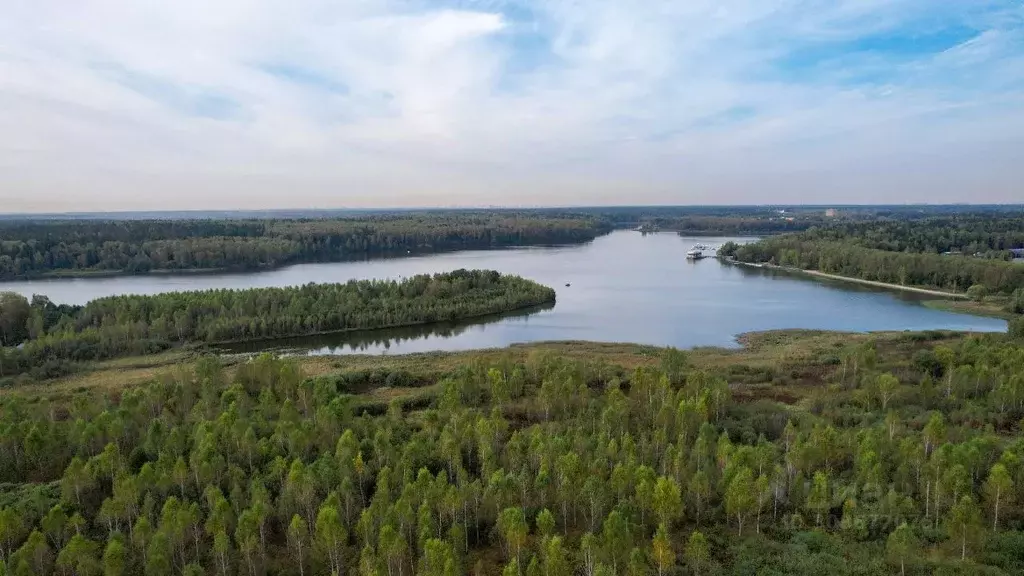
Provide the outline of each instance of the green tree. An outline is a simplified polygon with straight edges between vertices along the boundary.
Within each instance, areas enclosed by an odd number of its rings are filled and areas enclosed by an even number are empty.
[[[711,495],[711,483],[707,471],[703,470],[697,470],[691,478],[689,482],[688,491],[696,506],[695,513],[698,526],[702,519],[702,513],[705,505]]]
[[[24,296],[10,291],[0,292],[0,346],[12,346],[18,344],[28,336],[28,322],[31,312],[30,304]]]
[[[555,526],[555,519],[553,514],[549,510],[545,508],[538,513],[535,522],[537,527],[538,533],[545,537],[551,536],[554,532]]]
[[[632,540],[627,521],[617,510],[612,510],[603,522],[601,539],[603,548],[612,565],[611,567],[614,573],[618,574],[619,568],[625,566],[632,544]]]
[[[946,428],[945,421],[941,413],[935,411],[931,416],[923,431],[925,443],[925,453],[930,455],[934,448],[945,442],[947,433]]]
[[[815,520],[817,526],[821,525],[823,515],[827,512],[830,506],[830,494],[828,477],[823,471],[819,471],[814,474],[810,493],[807,498],[806,508],[815,514]]]
[[[988,290],[984,285],[980,284],[974,284],[967,289],[967,296],[971,299],[977,302],[982,302],[988,294]]]
[[[81,507],[83,494],[88,490],[92,483],[92,478],[83,460],[76,456],[71,461],[66,468],[61,480],[62,497],[64,501],[77,507]]]
[[[531,558],[526,571],[526,576],[542,576],[540,563],[538,558],[535,554]]]
[[[515,558],[517,562],[517,566],[521,566],[521,549],[525,545],[528,533],[528,527],[525,518],[525,514],[521,508],[505,508],[501,513],[498,519],[497,528],[504,539],[507,545],[510,557]]]
[[[755,495],[755,487],[752,472],[748,467],[742,467],[734,476],[727,488],[725,499],[726,512],[737,519],[738,536],[742,536],[743,523],[745,518],[750,512],[756,502]]]
[[[64,544],[66,525],[68,521],[68,517],[63,508],[60,504],[55,504],[48,512],[40,522],[40,524],[53,546],[58,549],[63,548]]]
[[[643,551],[639,548],[633,548],[630,553],[629,558],[629,562],[627,572],[627,576],[648,576],[649,570],[647,559]]]
[[[907,562],[912,561],[916,554],[919,546],[917,539],[910,527],[904,522],[895,530],[889,535],[886,545],[886,553],[890,562],[899,564],[901,575],[905,574],[905,566]]]
[[[880,374],[877,380],[876,387],[883,411],[888,409],[888,404],[897,393],[900,384],[898,379],[890,373]]]
[[[9,561],[10,565],[14,566],[15,576],[29,576],[33,574],[49,574],[52,567],[52,552],[46,541],[45,537],[39,530],[33,530],[19,549],[13,553]]]
[[[418,576],[457,576],[455,557],[452,548],[447,542],[437,539],[430,539],[425,542],[423,555],[420,562]],[[517,560],[513,559],[510,565],[515,564],[516,575],[519,576],[519,566]]]
[[[760,535],[760,521],[762,512],[770,496],[771,489],[769,477],[766,474],[759,475],[754,484],[755,496],[755,501],[754,506],[756,514],[755,519],[755,533]]]
[[[951,541],[956,542],[960,550],[962,560],[966,559],[968,548],[978,544],[983,534],[983,530],[980,511],[971,496],[965,495],[953,505],[946,515],[945,525],[946,531]]]
[[[84,537],[79,534],[75,534],[57,556],[56,564],[63,569],[70,572],[75,576],[92,576],[100,573],[102,569],[101,565],[97,557],[99,548],[97,543]]]
[[[14,545],[23,537],[25,530],[24,524],[20,515],[15,509],[8,507],[0,508],[0,560],[6,560],[13,550]]]
[[[521,571],[519,563],[517,559],[513,557],[507,565],[503,568],[502,572],[502,576],[521,576]],[[421,573],[421,576],[426,576],[425,574]]]
[[[1001,462],[996,462],[992,467],[984,486],[985,493],[992,507],[993,523],[993,531],[998,530],[1000,507],[1011,501],[1013,494],[1014,484],[1007,469]]]
[[[298,565],[300,576],[304,575],[305,555],[308,539],[308,530],[306,522],[298,514],[294,514],[288,527],[288,542],[289,546],[294,552],[296,561]]]
[[[548,538],[543,546],[542,565],[543,576],[572,576],[572,567],[569,561],[568,554],[563,545],[561,537],[557,536],[552,536]]]
[[[682,512],[681,490],[677,482],[673,479],[661,475],[657,480],[653,497],[654,507],[660,523],[670,525]]]
[[[1008,332],[1011,338],[1018,339],[1024,339],[1024,317],[1011,319],[1008,326]],[[1024,294],[1024,290],[1021,290],[1022,294]]]
[[[105,548],[102,560],[104,576],[121,576],[125,573],[127,560],[125,548],[119,539],[111,539]]]
[[[586,576],[593,576],[596,571],[596,567],[598,563],[598,557],[600,553],[600,544],[597,538],[593,533],[587,532],[582,537],[580,543],[580,554],[583,571]]]
[[[710,551],[708,543],[704,535],[699,531],[692,532],[685,549],[685,554],[688,564],[697,576],[707,567],[710,559]]]
[[[658,570],[658,576],[663,576],[664,572],[670,569],[675,564],[675,555],[666,525],[662,522],[659,526],[652,540],[652,555]]]
[[[339,513],[335,507],[325,504],[319,508],[315,524],[315,545],[322,558],[326,559],[331,573],[342,574],[344,544],[348,537]]]
[[[663,352],[661,362],[663,371],[673,385],[678,385],[683,381],[685,372],[689,365],[689,361],[687,353],[670,346]]]
[[[228,572],[228,566],[231,549],[230,541],[226,530],[222,529],[214,534],[213,549],[219,570],[221,576],[227,576]]]
[[[947,377],[946,396],[950,397],[952,393],[952,379],[953,379],[956,357],[955,353],[951,348],[941,345],[935,348],[934,352],[936,358],[943,367]]]
[[[145,552],[145,572],[146,576],[170,576],[173,572],[173,565],[171,560],[170,543],[165,533],[161,530],[157,530],[150,541],[150,545],[147,546]]]

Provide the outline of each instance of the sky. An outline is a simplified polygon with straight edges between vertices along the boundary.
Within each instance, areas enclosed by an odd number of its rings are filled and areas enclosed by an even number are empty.
[[[1024,0],[217,0],[0,0],[0,213],[126,210],[645,204],[1024,203]]]

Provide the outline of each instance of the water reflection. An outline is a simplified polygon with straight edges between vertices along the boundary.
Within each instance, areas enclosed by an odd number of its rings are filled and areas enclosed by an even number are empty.
[[[766,278],[776,280],[785,279],[804,280],[812,282],[826,288],[853,294],[877,294],[909,303],[918,304],[930,300],[935,300],[936,296],[929,295],[918,292],[889,288],[819,276],[814,276],[795,271],[774,267],[757,267],[734,264],[726,264],[734,267],[743,276],[751,278]]]
[[[269,351],[285,354],[330,355],[361,353],[386,353],[393,348],[402,348],[404,352],[413,342],[451,339],[490,324],[507,321],[524,320],[529,317],[554,308],[553,302],[505,313],[482,316],[463,321],[435,323],[386,329],[343,332],[306,337],[298,337],[255,342],[240,343],[221,346],[220,350],[227,353],[253,353]]]

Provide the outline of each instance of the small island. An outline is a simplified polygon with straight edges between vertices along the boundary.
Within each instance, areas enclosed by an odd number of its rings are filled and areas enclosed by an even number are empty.
[[[46,371],[61,371],[68,362],[100,360],[127,355],[152,353],[187,344],[207,345],[312,335],[355,330],[368,330],[455,321],[517,310],[555,302],[555,290],[529,280],[485,270],[458,270],[446,273],[415,276],[401,280],[364,280],[333,284],[309,284],[297,287],[235,290],[227,289],[99,298],[81,306],[55,305],[44,297],[34,296],[32,303],[13,293],[1,293],[11,329],[4,332],[0,354],[0,378],[46,366]]]

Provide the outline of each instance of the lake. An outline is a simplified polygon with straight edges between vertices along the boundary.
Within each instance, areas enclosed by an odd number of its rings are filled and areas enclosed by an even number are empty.
[[[272,347],[314,354],[395,353],[499,347],[528,341],[579,340],[638,343],[686,348],[697,346],[735,346],[738,333],[773,329],[796,328],[862,332],[871,331],[942,329],[973,331],[1006,331],[1006,321],[935,310],[922,306],[920,296],[841,283],[825,283],[781,272],[723,264],[714,259],[687,261],[684,254],[694,244],[720,245],[728,240],[749,241],[745,238],[685,238],[671,233],[643,234],[632,231],[617,231],[580,246],[471,251],[393,259],[297,265],[271,271],[233,274],[157,275],[108,278],[60,279],[2,283],[0,289],[26,294],[45,294],[56,302],[81,304],[98,297],[124,293],[147,294],[181,290],[285,286],[316,282],[343,282],[352,279],[391,278],[459,269],[485,268],[522,276],[557,289],[557,302],[554,306],[461,323],[277,341]],[[267,342],[235,348],[239,350],[267,349]]]

